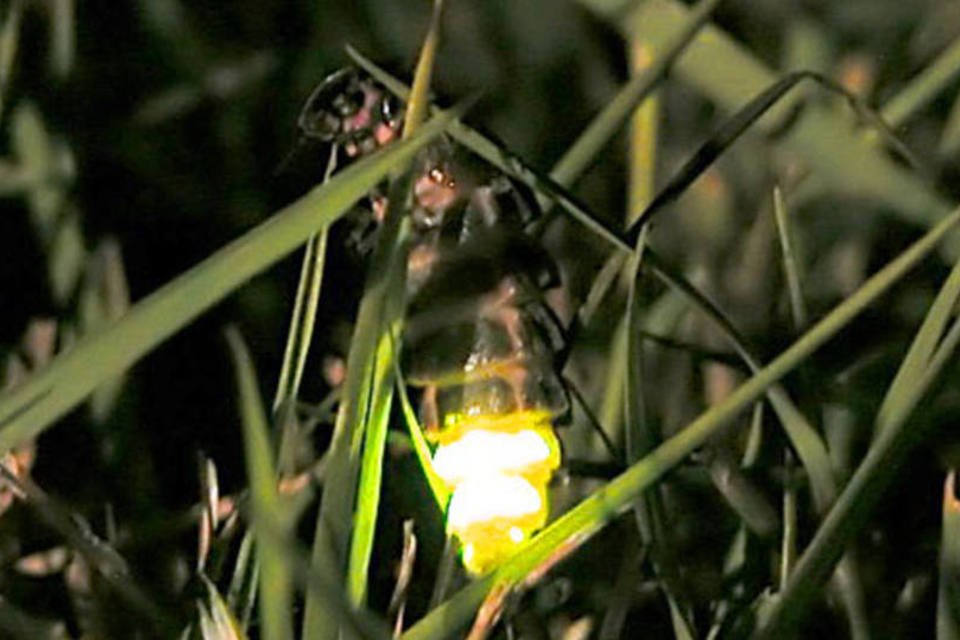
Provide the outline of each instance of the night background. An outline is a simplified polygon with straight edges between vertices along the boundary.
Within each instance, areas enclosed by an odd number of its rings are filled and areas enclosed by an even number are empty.
[[[349,62],[348,44],[409,85],[431,17],[426,0],[115,1],[5,0],[0,9],[0,390],[15,389],[56,356],[124,315],[128,308],[306,193],[323,179],[325,148],[298,144],[297,115],[316,84]],[[814,70],[877,111],[890,126],[888,132],[817,82],[804,81],[658,214],[648,240],[656,255],[721,309],[762,367],[951,212],[960,193],[960,5],[950,0],[723,0],[710,17],[708,37],[722,31],[774,80],[793,70]],[[225,327],[236,326],[249,348],[267,410],[278,382],[301,266],[300,249],[250,280],[81,403],[6,454],[0,518],[0,638],[269,638],[257,608],[244,612],[230,586],[249,513],[240,402]],[[902,432],[865,490],[871,501],[846,524],[848,572],[820,585],[793,627],[797,637],[957,639],[960,629],[960,501],[943,490],[959,460],[960,372],[949,358],[957,293],[944,287],[958,247],[956,233],[787,374],[782,389],[824,451],[839,496],[876,440],[878,411],[941,287],[941,325],[928,331],[929,356],[904,375],[917,383],[927,368],[940,367],[926,388],[904,383]],[[655,509],[654,525],[623,512],[525,592],[509,600],[491,638],[747,638],[757,630],[781,589],[785,549],[802,556],[831,504],[818,502],[804,457],[782,427],[783,415],[761,396],[667,473],[649,501],[632,500],[637,512]],[[632,329],[638,332],[639,384],[613,362],[623,355],[630,273],[625,264],[599,303],[590,296],[613,250],[558,206],[551,206],[537,239],[559,266],[562,285],[548,300],[567,324],[591,297],[592,315],[575,334],[563,372],[582,398],[559,427],[565,462],[550,484],[554,516],[570,508],[750,379],[750,369],[717,322],[647,270],[638,280]],[[665,47],[664,24],[676,29],[679,0],[446,0],[431,91],[442,106],[479,94],[464,121],[545,175],[631,76],[631,47]],[[704,53],[669,70],[647,102],[634,144],[625,126],[564,186],[607,227],[619,230],[735,112],[768,85],[732,56]],[[306,482],[295,535],[309,553],[336,404],[370,260],[352,249],[364,203],[331,228],[320,300],[295,414],[300,434],[290,473]],[[426,616],[444,552],[443,522],[410,445],[399,401],[394,401],[366,605],[393,629],[404,520],[413,519],[418,548],[404,613],[404,629]],[[205,459],[215,463],[224,516],[203,571],[196,572]],[[782,192],[794,261],[785,260],[773,193]],[[120,584],[138,585],[126,598],[97,569],[114,560],[126,564]],[[639,407],[647,449],[628,438],[624,406]],[[219,602],[241,621],[235,628],[211,622]],[[299,639],[304,593],[299,586],[289,612]],[[472,615],[440,634],[465,637]],[[454,567],[450,596],[470,581]],[[0,432],[15,418],[0,399]],[[791,297],[792,274],[799,276],[800,309]],[[891,150],[890,131],[913,157]],[[613,447],[605,446],[592,423],[603,425]]]

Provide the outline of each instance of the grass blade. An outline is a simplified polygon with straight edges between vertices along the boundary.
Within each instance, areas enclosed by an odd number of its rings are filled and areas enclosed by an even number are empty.
[[[942,530],[940,548],[940,564],[937,615],[937,640],[960,640],[960,503],[956,491],[956,470],[949,472],[944,486]]]
[[[802,619],[810,602],[817,594],[819,586],[830,572],[847,544],[863,525],[885,490],[894,479],[897,468],[917,443],[916,434],[905,428],[914,410],[927,393],[951,357],[960,339],[960,321],[955,321],[920,377],[913,384],[910,391],[888,416],[886,426],[877,432],[878,436],[802,555],[785,588],[769,610],[755,634],[758,638],[779,638],[789,633]]]
[[[960,38],[953,41],[935,60],[925,66],[922,72],[914,78],[882,107],[881,112],[883,119],[893,127],[900,127],[914,114],[923,108],[936,98],[939,93],[948,87],[960,72]]]
[[[915,336],[913,341],[884,397],[877,415],[875,438],[889,428],[890,417],[896,413],[912,393],[915,386],[929,365],[960,296],[960,261],[951,270],[945,283],[936,297]]]
[[[559,184],[570,187],[598,157],[603,148],[630,119],[647,96],[665,75],[670,67],[682,54],[689,43],[704,26],[720,0],[701,0],[684,23],[666,37],[658,40],[656,46],[651,46],[651,41],[640,36],[633,40],[643,42],[647,52],[662,52],[635,74],[633,78],[620,90],[603,110],[596,116],[568,149],[551,171],[550,177]]]
[[[597,531],[614,516],[631,505],[633,500],[712,436],[721,431],[728,422],[760,397],[769,386],[799,365],[929,254],[960,221],[960,209],[957,209],[914,244],[866,281],[856,292],[835,308],[769,364],[749,379],[724,400],[708,409],[678,434],[663,443],[657,449],[551,524],[493,574],[470,585],[410,629],[403,637],[408,640],[447,637],[467,622],[490,588],[495,585],[515,583],[562,548],[571,548]]]
[[[401,402],[401,407],[415,454],[427,480],[429,488],[437,503],[438,507],[441,511],[445,510],[450,496],[450,492],[445,483],[434,470],[432,462],[432,454],[417,418],[416,413],[409,398],[403,376],[398,367],[395,373],[397,392]]]
[[[393,390],[393,332],[399,328],[404,305],[406,266],[404,245],[409,222],[401,209],[407,199],[411,181],[410,175],[394,175],[389,194],[385,221],[379,232],[347,360],[347,375],[328,456],[329,463],[313,545],[313,566],[333,567],[335,576],[342,572],[346,558],[346,584],[348,595],[355,605],[363,604],[366,594],[368,569],[374,538],[382,472],[382,463]],[[426,37],[418,66],[413,95],[423,104],[409,104],[402,139],[417,135],[423,115],[428,112],[427,99],[436,45],[436,33]],[[336,628],[315,604],[309,591],[304,616],[304,639],[322,640],[335,637]],[[435,2],[431,29],[437,29],[442,2]]]
[[[783,268],[789,296],[791,312],[795,328],[799,331],[806,326],[808,316],[801,286],[800,268],[794,250],[794,244],[788,217],[788,213],[782,191],[779,186],[774,189],[773,197],[774,205],[774,213],[782,255]]]
[[[849,117],[825,108],[811,108],[782,141],[783,146],[801,155],[822,180],[838,193],[867,197],[886,204],[904,220],[929,226],[938,222],[952,208],[948,202],[914,175],[896,164],[849,125]],[[718,28],[708,24],[692,42],[683,56],[674,66],[676,74],[702,92],[724,109],[732,112],[774,83],[777,74]],[[644,34],[654,42],[659,42],[689,19],[690,11],[676,0],[653,0],[639,5],[635,24],[641,24]],[[605,0],[581,0],[582,5],[602,9]],[[944,247],[957,255],[958,246]],[[765,120],[760,120],[760,127],[770,126]]]
[[[277,479],[267,420],[258,388],[252,358],[238,330],[232,327],[226,332],[233,359],[241,411],[247,474],[252,504],[253,524],[256,540],[256,551],[261,569],[259,584],[260,608],[264,640],[293,640],[292,615],[293,592],[291,574],[282,548],[283,538],[289,538],[289,527],[285,521],[276,487]],[[281,536],[259,534],[265,528],[276,528],[282,531]]]
[[[687,161],[650,203],[640,212],[628,233],[628,237],[632,239],[638,236],[642,227],[654,216],[675,200],[751,127],[755,124],[789,93],[803,81],[811,81],[823,88],[844,97],[857,114],[873,125],[898,152],[915,164],[911,153],[892,133],[888,125],[863,103],[860,98],[819,73],[807,71],[796,71],[788,74],[772,83],[743,106],[739,108],[731,118],[725,121]]]
[[[406,212],[402,210],[410,184],[409,180],[396,180],[391,192],[386,216],[392,220],[382,231],[384,237],[379,240],[391,247],[388,264],[379,265],[374,261],[373,268],[386,268],[392,276],[382,292],[382,316],[378,327],[379,343],[375,356],[372,381],[371,404],[364,429],[364,441],[358,486],[358,497],[349,557],[347,591],[354,604],[362,604],[366,597],[369,566],[372,555],[381,490],[383,461],[393,397],[395,364],[405,302],[406,253],[405,249],[407,229],[404,223]],[[408,138],[419,128],[429,111],[429,92],[440,34],[443,0],[435,0],[430,23],[419,57],[401,138]]]
[[[169,336],[187,324],[249,279],[278,260],[298,246],[319,227],[329,225],[390,171],[411,158],[416,151],[442,132],[455,114],[432,119],[413,137],[350,167],[329,183],[316,188],[253,230],[231,243],[132,307],[126,315],[108,328],[84,338],[71,350],[59,356],[48,366],[11,391],[0,396],[0,450],[5,450],[39,433],[83,400],[103,382],[114,378]]]

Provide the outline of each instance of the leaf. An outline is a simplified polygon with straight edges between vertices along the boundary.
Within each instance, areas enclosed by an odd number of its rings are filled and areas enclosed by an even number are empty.
[[[260,608],[264,640],[293,640],[292,614],[293,594],[292,581],[283,546],[292,543],[290,518],[285,518],[276,487],[277,477],[267,421],[257,384],[252,358],[237,328],[229,328],[226,333],[233,360],[240,403],[246,465],[252,504],[256,548],[260,569],[259,584]],[[270,535],[273,530],[279,531],[279,535]]]

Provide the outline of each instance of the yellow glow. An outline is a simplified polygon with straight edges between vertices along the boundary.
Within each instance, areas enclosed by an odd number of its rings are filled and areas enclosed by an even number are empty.
[[[434,469],[450,490],[451,495],[447,510],[447,532],[461,541],[463,566],[473,575],[483,574],[499,565],[536,531],[545,524],[549,513],[546,486],[552,473],[560,464],[560,445],[554,433],[548,412],[536,410],[497,415],[447,414],[442,431],[430,437],[437,446],[433,458]]]
[[[474,475],[497,471],[507,473],[522,473],[533,465],[538,465],[547,461],[551,456],[551,446],[541,435],[531,429],[512,433],[507,433],[485,430],[475,430],[466,433],[457,441],[438,447],[433,459],[435,471],[448,483],[455,485]]]
[[[473,476],[458,484],[452,495],[447,514],[447,526],[453,531],[462,531],[476,524],[480,524],[497,519],[516,519],[536,514],[543,508],[543,501],[537,488],[521,477],[493,473]]]

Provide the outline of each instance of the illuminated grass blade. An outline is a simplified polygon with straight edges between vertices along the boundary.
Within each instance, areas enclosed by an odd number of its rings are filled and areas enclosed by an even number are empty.
[[[293,592],[291,575],[281,544],[293,542],[289,539],[289,518],[284,517],[276,487],[277,478],[267,420],[257,385],[253,362],[240,334],[234,327],[226,332],[233,360],[240,404],[247,474],[251,497],[257,556],[260,564],[259,593],[263,640],[293,640],[292,613]],[[270,528],[279,528],[284,535],[279,536],[257,533]]]
[[[401,402],[401,407],[411,440],[415,454],[427,480],[428,484],[440,510],[445,510],[450,496],[449,490],[446,484],[435,471],[433,467],[431,451],[424,435],[409,397],[404,379],[398,367],[396,372],[397,392]]]
[[[759,398],[769,386],[798,366],[929,254],[960,221],[959,208],[868,280],[852,295],[835,308],[787,349],[738,388],[722,402],[708,409],[678,434],[663,443],[656,450],[562,516],[544,530],[493,574],[470,585],[418,623],[403,636],[408,640],[449,637],[469,620],[489,589],[494,585],[514,584],[561,549],[574,547],[601,528],[612,518],[631,505],[632,501],[711,437],[721,431],[733,418]]]
[[[927,394],[945,365],[949,363],[960,339],[960,321],[955,320],[923,370],[909,385],[909,391],[902,396],[886,416],[883,428],[876,429],[876,438],[863,460],[823,521],[799,561],[785,588],[770,607],[754,637],[777,638],[790,632],[803,618],[810,603],[817,595],[821,584],[830,573],[848,543],[864,524],[885,490],[895,478],[895,471],[920,439],[907,426],[915,408]],[[949,278],[927,316],[934,314],[940,300],[957,294]]]
[[[388,262],[381,264],[374,260],[372,269],[387,269],[389,282],[382,291],[381,314],[378,330],[378,344],[372,370],[371,406],[367,416],[358,487],[358,496],[348,563],[347,592],[354,603],[362,604],[366,598],[370,560],[372,556],[381,491],[383,462],[393,398],[395,364],[405,304],[406,253],[404,249],[407,234],[406,213],[403,209],[412,180],[395,178],[385,214],[390,221],[384,227],[379,241],[390,247]],[[410,137],[421,125],[429,111],[429,90],[440,34],[440,22],[444,5],[442,0],[435,0],[430,24],[423,43],[415,74],[413,86],[405,117],[402,138]]]
[[[402,211],[411,182],[408,174],[401,176],[393,175],[384,222],[379,232],[347,360],[347,375],[328,456],[329,462],[313,545],[313,566],[329,568],[336,577],[346,571],[346,590],[354,604],[362,604],[366,594],[368,570],[379,502],[382,460],[393,389],[393,341],[390,332],[395,330],[402,316],[406,266],[403,247],[408,221]],[[308,591],[304,617],[304,639],[309,640],[333,639],[337,630],[335,624],[315,605],[312,593]],[[433,65],[417,65],[421,83],[428,80]],[[423,54],[429,59],[436,44],[428,37]],[[415,120],[405,125],[404,138],[417,128]],[[448,114],[454,120],[459,112],[455,109]]]
[[[132,307],[128,314],[106,329],[86,337],[16,389],[0,396],[0,450],[5,450],[39,433],[86,398],[100,383],[114,378],[164,340],[244,283],[304,242],[316,229],[330,224],[390,171],[410,159],[414,153],[448,126],[452,115],[432,119],[413,137],[350,167],[329,183],[318,187],[253,230],[231,243]]]

